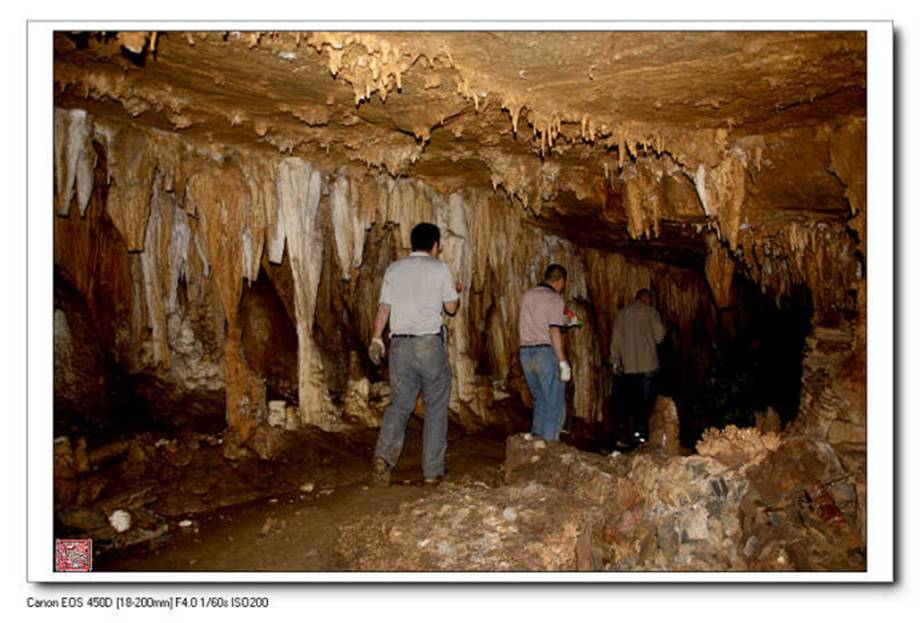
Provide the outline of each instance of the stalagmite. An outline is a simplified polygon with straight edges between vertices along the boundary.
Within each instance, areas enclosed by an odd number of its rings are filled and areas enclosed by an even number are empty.
[[[117,36],[120,44],[135,54],[139,54],[143,52],[147,45],[148,39],[148,33],[144,32],[120,32]]]
[[[666,454],[677,454],[680,450],[680,423],[676,405],[671,397],[658,396],[649,419],[649,437],[648,441],[649,447]]]

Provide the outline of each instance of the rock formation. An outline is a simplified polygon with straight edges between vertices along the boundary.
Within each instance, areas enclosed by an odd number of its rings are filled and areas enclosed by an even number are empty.
[[[505,485],[494,487],[478,482],[441,486],[435,495],[402,505],[396,512],[358,519],[341,529],[340,549],[353,570],[453,571],[694,571],[857,570],[865,568],[865,550],[859,535],[854,483],[829,445],[795,436],[768,450],[728,462],[709,456],[678,457],[644,452],[605,458],[522,435],[508,438]]]

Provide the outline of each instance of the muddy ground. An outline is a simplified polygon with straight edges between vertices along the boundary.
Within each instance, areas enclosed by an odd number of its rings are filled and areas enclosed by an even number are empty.
[[[433,495],[439,487],[423,484],[420,466],[421,427],[414,419],[410,424],[402,457],[393,475],[393,483],[389,488],[374,487],[370,481],[369,465],[372,452],[373,434],[366,434],[354,442],[352,455],[337,457],[335,465],[328,465],[319,480],[315,471],[305,471],[299,475],[287,469],[286,479],[292,485],[281,493],[266,488],[266,496],[253,501],[195,514],[176,515],[170,518],[170,531],[160,538],[125,549],[96,554],[95,571],[194,571],[348,571],[337,549],[340,526],[362,517],[393,511],[401,504]],[[451,435],[447,456],[449,481],[460,483],[482,482],[494,487],[501,482],[506,438],[498,431],[472,436]],[[183,528],[178,522],[190,520],[193,525]],[[311,491],[303,491],[304,485],[313,484]]]

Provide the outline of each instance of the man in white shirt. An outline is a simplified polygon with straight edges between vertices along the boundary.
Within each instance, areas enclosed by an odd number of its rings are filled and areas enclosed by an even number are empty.
[[[390,472],[397,463],[403,446],[406,426],[416,404],[418,393],[422,393],[425,406],[422,467],[426,483],[436,483],[444,476],[447,439],[447,414],[451,385],[451,373],[445,332],[442,322],[442,311],[453,316],[459,307],[462,284],[454,283],[449,266],[437,259],[440,252],[440,229],[431,223],[419,223],[411,232],[412,254],[389,265],[385,273],[369,353],[371,360],[379,366],[385,353],[382,335],[389,320],[390,349],[389,366],[391,401],[385,412],[375,451],[374,478],[378,484],[388,484]]]

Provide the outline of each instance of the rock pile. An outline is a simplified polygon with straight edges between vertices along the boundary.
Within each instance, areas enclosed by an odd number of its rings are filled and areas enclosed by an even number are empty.
[[[364,518],[342,528],[339,550],[353,570],[436,571],[485,571],[588,570],[596,568],[592,556],[592,529],[599,525],[600,509],[584,506],[577,497],[538,483],[521,484],[497,488],[478,486],[460,486],[444,483],[435,494],[401,506],[391,515]]]
[[[504,485],[492,488],[480,482],[467,486],[444,484],[432,495],[402,505],[392,513],[364,518],[341,528],[340,554],[356,570],[442,571],[564,570],[643,571],[847,570],[865,568],[865,541],[860,538],[856,489],[833,449],[826,442],[804,437],[781,439],[773,433],[762,435],[755,429],[708,431],[698,455],[676,456],[652,450],[607,457],[521,435],[508,438]]]
[[[518,436],[509,439],[506,466],[507,481],[511,483],[533,480],[555,487],[579,498],[585,503],[599,506],[602,512],[601,536],[602,568],[608,570],[742,570],[745,566],[734,545],[741,539],[741,526],[738,515],[739,504],[747,492],[747,482],[733,473],[730,467],[708,457],[698,456],[684,457],[645,452],[606,458],[586,454],[561,444],[551,444]]]

